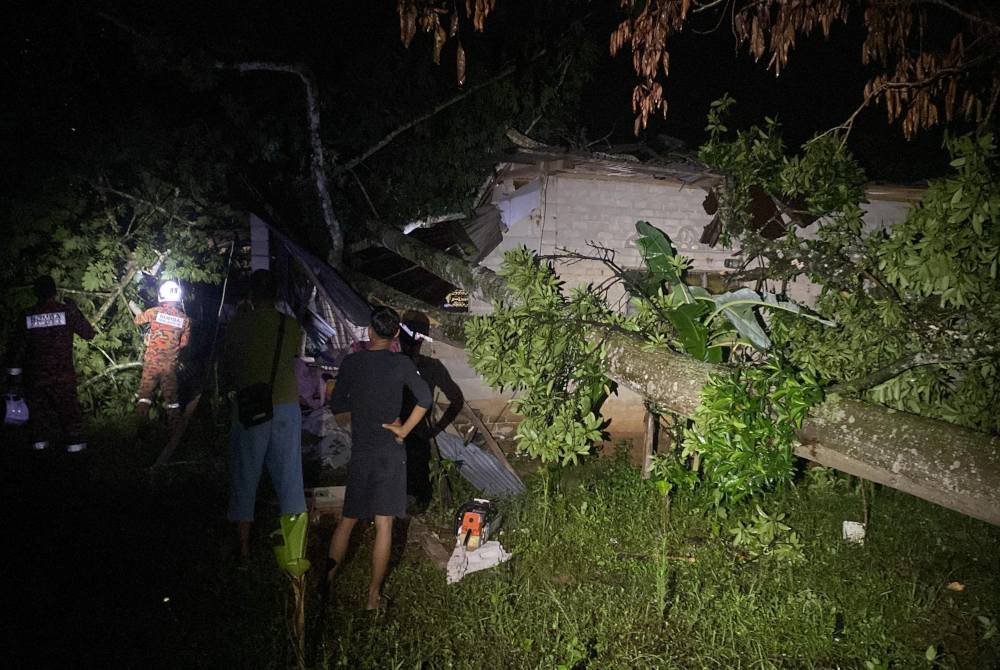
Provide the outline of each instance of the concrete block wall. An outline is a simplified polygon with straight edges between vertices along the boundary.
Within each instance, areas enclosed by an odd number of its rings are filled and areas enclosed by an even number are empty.
[[[512,224],[500,245],[483,260],[482,265],[495,270],[499,268],[505,251],[523,245],[543,256],[557,255],[567,250],[589,253],[591,241],[615,251],[617,265],[625,269],[642,269],[644,265],[635,244],[637,220],[646,220],[668,234],[681,255],[691,259],[693,271],[725,272],[725,260],[733,251],[699,244],[698,239],[711,218],[702,207],[706,191],[696,187],[684,187],[679,181],[646,178],[597,176],[590,174],[559,174],[544,177],[540,207],[528,217]],[[468,365],[462,351],[436,343],[435,349],[464,389],[468,403],[489,416],[499,414],[509,398],[490,390]],[[641,440],[644,429],[642,399],[627,389],[622,389],[604,405],[604,415],[612,420],[609,429],[613,440],[626,439]],[[570,263],[556,261],[555,268],[568,289],[574,286],[601,282],[611,274],[602,263],[594,261]],[[888,227],[903,218],[910,203],[873,199],[865,208],[866,230]],[[801,278],[789,286],[790,298],[811,305],[818,294],[818,287]],[[608,295],[613,306],[623,295],[620,288]],[[473,312],[484,311],[485,305],[470,305]],[[806,229],[805,237],[814,232]]]

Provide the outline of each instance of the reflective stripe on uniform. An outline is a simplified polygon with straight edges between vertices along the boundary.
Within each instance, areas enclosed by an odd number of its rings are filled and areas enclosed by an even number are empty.
[[[168,409],[179,409],[180,405],[179,403],[169,403],[171,404],[167,404],[164,406]]]
[[[139,398],[137,403],[144,404],[152,404],[152,400],[151,399],[143,398]]]
[[[29,329],[34,329],[64,326],[67,324],[66,312],[58,312],[35,314],[28,315],[26,318],[26,327]]]

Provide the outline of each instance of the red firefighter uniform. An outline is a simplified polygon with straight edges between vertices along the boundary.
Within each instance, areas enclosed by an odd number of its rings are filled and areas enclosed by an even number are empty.
[[[167,302],[146,310],[135,317],[135,324],[140,325],[149,325],[141,379],[138,392],[138,403],[137,410],[141,414],[146,414],[151,406],[154,393],[159,386],[169,417],[174,421],[179,411],[177,373],[178,352],[187,344],[190,334],[190,321],[177,302]]]
[[[30,424],[38,445],[47,441],[52,434],[61,431],[68,444],[80,443],[83,420],[76,387],[77,380],[73,360],[73,335],[89,340],[96,334],[93,328],[73,302],[62,303],[50,298],[40,303],[26,313],[24,319],[24,340],[26,347],[25,369],[26,397],[30,411]]]

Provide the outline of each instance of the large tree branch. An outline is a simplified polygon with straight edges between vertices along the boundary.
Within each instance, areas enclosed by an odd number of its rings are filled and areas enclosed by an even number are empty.
[[[351,284],[371,302],[382,304],[404,311],[415,311],[425,313],[431,320],[431,329],[430,336],[434,339],[459,348],[464,348],[466,340],[464,326],[468,315],[447,312],[384,284],[375,279],[360,273],[347,270],[344,274]]]
[[[120,279],[104,302],[98,310],[93,320],[95,327],[99,327],[100,323],[138,271],[139,265],[133,252],[130,256],[124,271]]]
[[[314,74],[306,65],[275,62],[255,61],[230,64],[219,62],[214,66],[218,69],[235,70],[242,73],[253,72],[273,72],[294,75],[301,81],[305,94],[306,111],[311,151],[311,170],[323,218],[330,237],[330,246],[329,260],[331,265],[338,269],[343,268],[343,231],[334,211],[328,185],[322,141],[318,85]]]
[[[921,352],[905,356],[886,366],[870,374],[848,381],[836,384],[828,389],[828,393],[858,393],[873,388],[891,380],[911,369],[918,367],[944,364],[957,362],[940,356],[931,355]]]
[[[812,409],[797,433],[801,444],[796,447],[796,455],[900,490],[1000,526],[1000,438],[955,425],[894,410],[875,404],[843,398],[834,394]],[[582,335],[603,343],[605,371],[611,379],[653,403],[683,415],[690,415],[701,402],[701,390],[711,375],[726,369],[663,349],[651,350],[639,338],[607,328],[588,326]],[[510,300],[510,293],[502,279],[483,267],[473,272],[462,260],[443,254],[413,239],[402,245],[390,231],[382,230],[382,237],[399,254],[483,299]]]
[[[111,194],[129,200],[134,203],[147,207],[171,220],[190,227],[196,226],[193,222],[183,218],[174,213],[169,211],[162,206],[145,198],[116,189],[112,187],[98,184],[91,184],[92,188],[97,191],[104,194]]]
[[[504,301],[512,300],[512,296],[505,282],[489,269],[479,266],[470,266],[460,259],[441,252],[411,237],[392,227],[374,222],[368,222],[367,226],[372,237],[384,247],[413,262],[455,286],[465,289],[471,297],[488,302],[493,300]]]
[[[106,376],[110,376],[122,371],[141,368],[144,364],[138,360],[133,362],[122,363],[110,366],[97,375],[86,380],[80,384],[80,389],[85,388],[90,386]]]
[[[333,174],[336,176],[352,169],[366,160],[389,144],[399,135],[431,118],[482,89],[492,85],[512,75],[516,70],[516,65],[509,65],[493,76],[438,104],[428,111],[397,127],[359,155],[343,164],[336,167]],[[532,61],[536,59],[545,53],[543,49]]]

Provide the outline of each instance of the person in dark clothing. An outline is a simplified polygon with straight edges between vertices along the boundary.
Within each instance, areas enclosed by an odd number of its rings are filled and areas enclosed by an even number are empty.
[[[329,404],[334,413],[351,411],[352,455],[348,470],[343,516],[332,537],[326,569],[328,585],[346,552],[352,530],[359,519],[375,518],[376,533],[366,610],[379,609],[382,599],[381,592],[390,557],[393,518],[406,516],[406,452],[403,441],[423,418],[431,404],[430,391],[411,360],[403,355],[388,350],[399,329],[399,314],[388,308],[379,308],[373,313],[369,330],[370,348],[350,355],[342,362]],[[417,399],[404,422],[400,423],[404,387]]]
[[[30,413],[29,424],[34,441],[34,449],[46,449],[55,433],[61,433],[69,453],[83,452],[87,444],[82,440],[83,418],[77,394],[77,379],[73,361],[73,335],[89,340],[95,336],[95,330],[72,301],[56,301],[57,288],[52,276],[44,275],[35,280],[34,288],[38,303],[23,317],[21,342],[26,352],[24,359],[26,398]]]
[[[404,328],[400,335],[401,351],[414,362],[420,375],[429,386],[432,398],[436,397],[436,393],[439,389],[450,404],[436,422],[430,412],[406,439],[407,465],[407,494],[414,498],[416,510],[425,510],[429,504],[433,493],[430,481],[431,441],[457,418],[464,405],[464,396],[461,389],[451,376],[444,364],[439,360],[421,353],[421,349],[429,334],[429,319],[425,313],[410,311],[403,314],[402,323]],[[408,393],[404,396],[403,415],[407,414],[416,402],[412,394]]]

